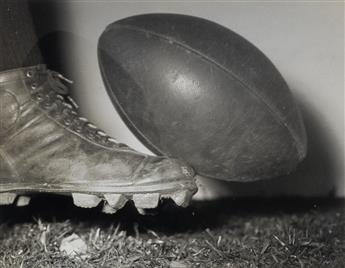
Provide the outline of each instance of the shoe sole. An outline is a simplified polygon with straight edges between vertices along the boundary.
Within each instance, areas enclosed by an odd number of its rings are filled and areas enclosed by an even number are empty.
[[[132,201],[140,214],[146,214],[145,210],[157,208],[159,204],[160,200],[170,198],[179,206],[184,207],[188,206],[193,195],[198,191],[194,179],[190,180],[176,181],[166,182],[163,184],[127,185],[123,186],[105,185],[101,183],[103,185],[89,186],[85,187],[85,184],[63,184],[54,185],[45,183],[32,185],[27,184],[12,184],[0,185],[0,205],[9,205],[14,204],[17,206],[25,206],[29,204],[31,197],[27,194],[44,193],[50,193],[71,194],[72,196],[74,205],[84,208],[92,208],[96,207],[103,201],[102,213],[113,214],[125,206],[128,201]]]

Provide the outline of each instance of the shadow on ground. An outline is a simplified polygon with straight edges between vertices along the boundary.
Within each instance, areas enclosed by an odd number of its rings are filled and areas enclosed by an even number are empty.
[[[281,215],[296,215],[308,213],[322,213],[322,211],[332,210],[341,208],[345,209],[344,200],[334,199],[303,199],[299,198],[275,199],[223,199],[212,201],[193,201],[190,207],[186,208],[177,207],[172,201],[168,200],[163,201],[157,210],[149,212],[156,215],[140,215],[135,208],[133,204],[129,202],[126,206],[115,214],[111,215],[102,213],[101,210],[102,203],[98,208],[88,209],[79,208],[74,206],[70,197],[64,196],[41,195],[33,198],[31,204],[26,207],[20,207],[10,206],[0,207],[0,224],[5,223],[9,225],[20,223],[33,223],[39,219],[45,222],[57,222],[70,221],[74,224],[82,223],[84,227],[89,228],[97,227],[106,228],[112,225],[120,223],[123,229],[130,234],[134,232],[133,226],[138,224],[141,232],[145,232],[150,229],[162,232],[168,235],[179,233],[204,231],[207,228],[221,228],[230,222],[232,218],[242,218],[244,221],[259,217],[278,217]]]

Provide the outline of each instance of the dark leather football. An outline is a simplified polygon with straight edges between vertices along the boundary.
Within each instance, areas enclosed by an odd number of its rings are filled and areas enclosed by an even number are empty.
[[[279,176],[291,172],[306,155],[306,135],[304,125],[298,108],[284,79],[267,57],[254,46],[238,34],[220,25],[201,18],[174,14],[147,14],[122,19],[109,25],[99,39],[98,48],[99,65],[108,94],[122,118],[133,132],[149,149],[158,154],[171,156],[183,159],[193,166],[200,175],[213,178],[232,181],[249,181]]]

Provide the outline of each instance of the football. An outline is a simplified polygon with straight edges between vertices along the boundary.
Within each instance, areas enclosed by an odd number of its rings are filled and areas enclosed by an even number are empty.
[[[238,34],[216,23],[200,18],[190,16],[173,14],[145,14],[126,18],[110,24],[101,35],[98,44],[98,59],[103,80],[108,94],[121,117],[135,135],[154,153],[182,159],[194,167],[199,175],[222,180],[244,182],[276,177],[290,173],[307,154],[307,141],[305,129],[300,112],[285,80],[269,59],[257,48]]]

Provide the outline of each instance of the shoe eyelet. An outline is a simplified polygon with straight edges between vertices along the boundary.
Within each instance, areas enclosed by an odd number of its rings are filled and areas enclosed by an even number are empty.
[[[80,133],[82,132],[82,129],[78,127],[76,129],[75,127],[75,132]]]
[[[31,87],[34,91],[37,87],[37,83],[33,83],[32,85],[31,83]]]
[[[43,98],[42,94],[37,94],[36,97],[37,102],[38,101],[42,101],[43,99]]]
[[[27,71],[26,74],[27,77],[31,78],[33,76],[33,72],[31,71]]]

